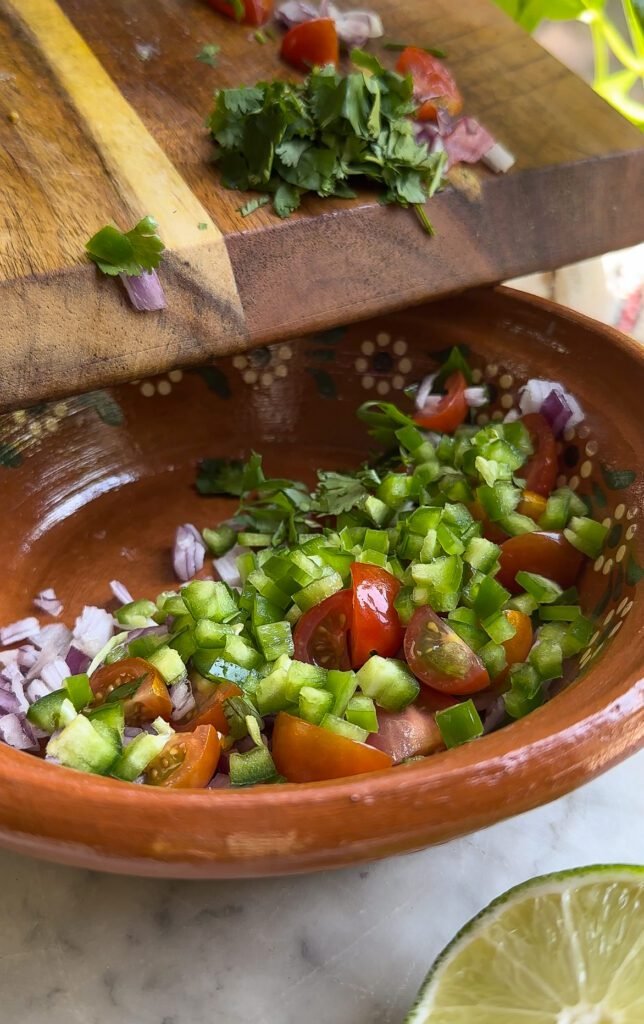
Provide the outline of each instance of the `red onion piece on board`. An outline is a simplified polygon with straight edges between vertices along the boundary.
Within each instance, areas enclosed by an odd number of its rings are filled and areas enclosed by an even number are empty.
[[[46,588],[39,593],[34,599],[33,604],[40,610],[46,614],[56,617],[61,614],[63,608],[63,604],[57,597],[53,588]]]
[[[157,311],[166,308],[166,301],[162,286],[156,272],[152,270],[143,272],[137,276],[118,274],[125,288],[131,303],[136,311]]]
[[[93,606],[85,606],[81,614],[76,620],[73,635],[74,645],[93,659],[111,638],[113,634],[113,623],[112,616],[104,609]]]
[[[190,581],[203,566],[206,550],[206,546],[198,530],[191,524],[182,524],[176,530],[173,552],[173,567],[176,575],[183,582]]]

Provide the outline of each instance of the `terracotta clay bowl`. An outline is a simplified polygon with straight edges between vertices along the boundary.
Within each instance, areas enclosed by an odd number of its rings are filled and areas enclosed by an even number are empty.
[[[119,578],[139,597],[173,584],[169,550],[174,528],[180,521],[210,526],[230,512],[227,501],[199,498],[193,488],[197,460],[208,455],[242,456],[253,447],[264,452],[270,472],[313,479],[315,469],[348,466],[368,451],[369,442],[353,411],[366,397],[400,397],[403,386],[430,371],[442,351],[456,343],[468,346],[475,371],[492,386],[494,419],[514,405],[518,386],[530,375],[559,379],[575,392],[587,413],[585,423],[561,441],[560,472],[588,501],[593,514],[611,525],[605,554],[584,571],[581,602],[596,620],[596,631],[570,685],[544,707],[519,722],[464,747],[382,773],[323,784],[260,787],[247,791],[164,791],[76,773],[3,746],[0,750],[0,843],[9,848],[63,862],[119,872],[174,877],[234,877],[310,871],[416,849],[457,836],[558,797],[638,749],[644,742],[644,695],[642,639],[644,600],[636,588],[643,559],[641,446],[644,351],[614,331],[544,302],[501,289],[477,292],[217,362],[200,370],[168,375],[2,417],[0,425],[1,557],[3,566],[0,623],[32,613],[31,599],[38,590],[52,584],[65,604],[64,618],[70,623],[84,603],[107,603],[109,579]]]

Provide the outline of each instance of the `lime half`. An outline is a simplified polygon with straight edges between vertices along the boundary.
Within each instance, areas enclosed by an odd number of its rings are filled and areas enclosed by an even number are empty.
[[[405,1024],[644,1024],[644,867],[613,865],[583,868],[540,877],[512,889],[492,903],[464,927],[436,961]]]

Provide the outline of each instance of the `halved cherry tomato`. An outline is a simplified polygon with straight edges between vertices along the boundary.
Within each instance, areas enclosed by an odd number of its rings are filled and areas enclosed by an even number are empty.
[[[429,755],[444,747],[444,743],[433,713],[422,709],[411,704],[402,712],[392,713],[378,710],[379,732],[370,737],[369,744],[389,755],[395,765],[408,758],[419,755]]]
[[[415,421],[423,428],[451,434],[463,421],[467,415],[468,407],[464,394],[467,384],[465,377],[461,372],[457,371],[448,377],[446,383],[446,394],[442,397],[435,410],[426,412],[421,409],[414,416]]]
[[[490,685],[489,675],[483,663],[462,639],[427,605],[416,610],[406,630],[404,645],[405,656],[411,670],[420,681],[437,690],[450,694],[464,695],[485,689]]]
[[[213,725],[222,735],[227,735],[229,731],[229,724],[224,712],[224,703],[227,698],[242,695],[242,690],[233,683],[224,682],[219,684],[210,684],[210,692],[203,692],[193,689],[195,700],[195,707],[182,719],[173,725],[178,732],[184,732],[193,731],[201,725]]]
[[[93,706],[102,705],[112,692],[123,685],[138,682],[135,692],[129,697],[123,696],[123,707],[126,725],[137,726],[161,717],[169,721],[172,711],[172,702],[165,682],[155,667],[141,658],[131,657],[100,667],[90,678],[90,683],[94,696]]]
[[[545,497],[538,493],[526,489],[523,493],[522,498],[517,508],[517,512],[532,519],[537,522],[545,511],[547,502]]]
[[[540,413],[532,413],[524,416],[522,420],[529,432],[533,445],[534,453],[528,461],[518,472],[526,481],[526,490],[547,497],[555,487],[558,467],[556,440],[547,420]]]
[[[281,711],[276,719],[272,737],[272,755],[278,772],[291,782],[303,783],[356,775],[392,767],[392,756],[365,744],[360,743],[294,717]]]
[[[363,563],[352,563],[351,568],[353,587],[353,615],[351,631],[351,660],[353,669],[359,669],[374,652],[385,658],[395,656],[403,643],[404,631],[393,602],[402,584],[391,574],[379,566]]]
[[[522,589],[515,581],[516,573],[521,570],[538,574],[555,581],[565,589],[572,586],[576,581],[584,561],[584,556],[568,542],[562,534],[553,532],[541,532],[537,531],[509,538],[501,545],[500,562],[500,570],[495,579],[513,593],[518,593]]]
[[[438,58],[417,47],[409,46],[402,51],[396,65],[396,70],[403,75],[410,74],[413,81],[414,97],[420,104],[415,116],[418,121],[435,120],[439,109],[443,109],[452,116],[457,115],[462,110],[463,102],[460,92],[450,71]]]
[[[220,756],[221,748],[217,730],[211,725],[198,726],[191,734],[178,734],[169,740],[159,755],[151,762],[146,771],[146,780],[148,784],[170,788],[203,788],[209,783],[215,773]]]
[[[348,634],[352,624],[353,604],[352,590],[342,590],[332,595],[304,613],[297,623],[293,634],[295,659],[327,668],[347,670],[351,668],[348,644]]]
[[[335,22],[330,18],[319,18],[293,26],[286,34],[283,39],[281,49],[281,57],[287,62],[299,70],[307,72],[314,66],[337,65],[339,58],[339,44]]]
[[[261,26],[268,20],[272,13],[273,9],[273,0],[242,0],[244,11],[243,16],[241,20],[233,4],[227,0],[208,0],[210,6],[220,13],[234,20],[239,21],[244,24],[254,26]]]

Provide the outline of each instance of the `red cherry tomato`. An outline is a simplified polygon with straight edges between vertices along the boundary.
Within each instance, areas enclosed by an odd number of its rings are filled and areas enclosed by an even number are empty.
[[[405,656],[411,670],[420,681],[444,693],[463,695],[486,689],[490,683],[488,673],[483,663],[461,638],[429,606],[423,606],[415,612],[407,628],[404,643]]]
[[[350,567],[353,585],[353,619],[351,635],[351,659],[353,669],[359,669],[374,652],[383,657],[394,657],[403,643],[404,631],[394,604],[394,600],[402,584],[391,574],[378,566],[364,563],[355,563]]]
[[[208,0],[210,6],[220,13],[241,23],[257,27],[263,25],[271,16],[273,9],[273,0],[242,0],[243,6],[243,16],[240,17],[233,4],[227,0]]]
[[[551,532],[534,532],[511,537],[501,545],[500,562],[500,570],[496,577],[499,583],[513,593],[518,593],[522,589],[515,581],[516,573],[521,570],[538,574],[555,581],[565,589],[572,586],[576,582],[585,557],[568,542],[562,534]]]
[[[353,604],[352,590],[342,590],[332,595],[304,613],[297,623],[294,632],[294,659],[326,668],[348,670],[351,666],[348,644],[348,634],[352,624]]]
[[[378,710],[379,732],[369,737],[369,745],[389,755],[395,765],[407,758],[420,755],[427,756],[445,747],[433,713],[411,704],[404,711],[395,713]]]
[[[554,435],[546,419],[539,412],[525,415],[522,420],[529,432],[533,445],[534,453],[528,461],[518,472],[526,481],[526,490],[547,497],[555,487],[558,465],[556,442]]]
[[[300,783],[325,780],[361,774],[391,767],[392,757],[373,747],[342,736],[280,711],[276,719],[272,737],[272,754],[278,772],[290,782]]]
[[[224,702],[229,698],[242,695],[242,691],[236,684],[223,682],[219,684],[210,684],[209,690],[194,689],[195,706],[187,715],[174,725],[177,732],[191,732],[203,725],[213,725],[221,735],[229,735],[229,724],[224,712]]]
[[[129,695],[123,690],[123,708],[126,725],[139,726],[160,717],[169,720],[172,712],[172,702],[166,684],[155,666],[141,658],[131,657],[100,667],[91,675],[90,684],[94,695],[93,706],[98,706],[104,703],[110,694],[121,687],[136,683],[136,689]]]
[[[307,73],[313,66],[337,65],[339,58],[339,45],[335,22],[329,18],[319,18],[296,25],[287,32],[283,39],[281,49],[281,57],[288,63],[299,70]]]
[[[464,394],[467,383],[463,374],[458,371],[449,376],[446,382],[446,393],[440,400],[435,410],[426,412],[422,410],[416,413],[414,419],[423,428],[451,434],[464,420],[468,411],[468,407]]]
[[[460,92],[450,71],[439,59],[419,48],[411,46],[402,50],[395,69],[402,75],[411,75],[414,89],[414,98],[420,103],[415,115],[417,121],[436,120],[438,109],[443,109],[452,116],[457,115],[462,110],[463,102]]]

